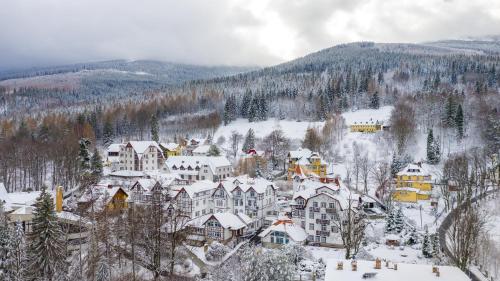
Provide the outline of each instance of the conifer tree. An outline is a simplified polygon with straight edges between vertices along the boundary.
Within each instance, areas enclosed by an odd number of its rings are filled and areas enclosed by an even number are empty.
[[[113,127],[112,123],[108,120],[107,120],[104,125],[103,130],[103,143],[106,148],[110,146],[109,145],[113,143],[114,134],[113,131]]]
[[[449,127],[454,127],[455,125],[456,107],[455,103],[453,99],[453,96],[449,96],[446,103],[445,108],[445,124]]]
[[[243,118],[248,118],[248,115],[249,111],[252,101],[252,94],[251,90],[248,89],[245,93],[242,99],[240,107],[240,113]]]
[[[380,105],[380,100],[379,95],[377,90],[372,96],[371,98],[371,102],[370,107],[374,109],[379,109]]]
[[[431,253],[434,258],[439,258],[441,250],[440,247],[439,235],[436,233],[435,233],[430,236],[430,237],[432,245],[432,251]]]
[[[220,151],[218,147],[216,145],[212,144],[213,145],[210,145],[208,152],[208,156],[220,156]]]
[[[394,218],[394,232],[399,233],[403,230],[404,226],[404,216],[401,208],[398,208]]]
[[[103,172],[103,166],[102,159],[97,148],[95,148],[91,160],[91,171],[92,175],[99,178],[102,176]]]
[[[53,281],[60,276],[65,276],[67,269],[65,250],[65,242],[64,234],[58,223],[54,210],[54,201],[50,194],[47,192],[46,187],[42,187],[40,195],[36,201],[33,213],[34,217],[32,221],[32,231],[29,236],[28,245],[28,260],[29,264],[28,269],[31,278],[45,278],[41,280]]]
[[[13,262],[11,258],[11,254],[13,250],[12,247],[11,240],[14,239],[13,234],[10,227],[6,216],[4,212],[3,202],[0,198],[0,280],[11,280],[13,275],[12,270],[13,266]]]
[[[411,231],[407,241],[406,242],[407,245],[414,245],[418,243],[419,239],[418,240],[418,235],[414,226]]]
[[[392,207],[389,211],[387,217],[386,215],[386,219],[385,232],[388,233],[392,233],[395,229],[395,214],[393,209]]]
[[[462,106],[459,104],[457,108],[457,110],[455,118],[455,124],[457,132],[457,137],[460,141],[463,138],[464,134],[464,119]]]
[[[245,153],[246,152],[251,149],[255,148],[255,134],[252,128],[250,128],[247,132],[247,134],[246,134],[242,149]]]
[[[151,137],[152,140],[158,143],[159,141],[159,126],[157,116],[156,114],[153,114],[150,121]]]
[[[223,118],[224,126],[225,126],[231,122],[230,111],[230,107],[229,100],[226,100],[224,107]]]
[[[87,138],[83,138],[79,140],[79,156],[78,156],[80,164],[81,172],[86,173],[90,172],[91,165],[90,160],[90,158],[89,147],[91,143],[90,140],[86,139]]]
[[[247,116],[248,116],[248,118],[249,122],[253,122],[258,120],[258,102],[257,98],[255,98],[251,101],[250,105]]]
[[[426,228],[425,233],[423,238],[422,247],[422,252],[423,256],[427,258],[431,258],[432,256],[432,242],[430,238],[428,230]]]
[[[436,162],[436,157],[435,153],[434,140],[433,131],[434,130],[430,129],[429,130],[427,138],[427,150],[426,148],[427,156],[427,161],[431,164],[435,164]]]

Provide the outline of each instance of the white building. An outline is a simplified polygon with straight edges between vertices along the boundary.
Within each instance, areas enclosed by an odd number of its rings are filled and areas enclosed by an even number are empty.
[[[160,169],[163,166],[164,158],[162,150],[157,142],[151,141],[131,141],[120,147],[120,152],[119,156],[120,162],[120,170],[145,171],[152,171]]]
[[[120,156],[119,158],[121,148],[126,144],[116,143],[109,145],[109,146],[106,151],[106,164],[110,167],[111,171],[115,171],[119,169],[120,165],[119,166],[120,160]]]
[[[307,238],[307,234],[303,228],[295,224],[292,220],[288,219],[278,219],[262,232],[259,235],[264,246],[271,248],[279,247],[290,243],[303,244]]]
[[[252,220],[243,214],[236,215],[231,213],[216,213],[202,216],[194,219],[188,222],[187,225],[190,231],[190,240],[201,242],[204,244],[208,242],[217,241],[226,244],[230,242],[237,242],[238,238],[247,235],[252,228]]]
[[[184,186],[179,189],[175,194],[173,198],[174,208],[178,209],[184,215],[190,218],[196,218],[208,214],[212,214],[214,213],[212,197],[213,192],[219,184],[211,181],[203,180],[205,181],[197,181],[189,185]]]
[[[347,188],[340,185],[332,184],[325,184],[313,181],[305,182],[306,188],[300,191],[294,193],[292,208],[292,218],[294,222],[305,230],[308,236],[307,239],[309,242],[327,246],[341,246],[342,242],[340,232],[338,225],[341,218],[341,214],[348,209],[351,200],[351,208],[357,208],[360,196],[350,192]]]
[[[233,172],[231,164],[225,157],[221,156],[212,157],[204,156],[170,156],[165,162],[164,170],[170,173],[176,173],[183,179],[191,181],[205,180],[214,181],[222,180],[231,176]]]
[[[275,210],[276,202],[276,186],[271,182],[263,178],[251,178],[246,175],[237,177],[229,178],[220,182],[220,183],[214,191],[212,196],[214,204],[213,209],[214,207],[215,212],[232,212],[236,214],[243,213],[256,220],[256,227],[258,228],[262,227],[266,216]]]

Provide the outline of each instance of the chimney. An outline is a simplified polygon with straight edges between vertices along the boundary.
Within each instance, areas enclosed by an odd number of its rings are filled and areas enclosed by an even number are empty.
[[[63,190],[62,186],[58,186],[57,188],[56,186],[56,212],[60,212],[62,211],[63,199]]]
[[[357,271],[357,263],[354,259],[351,263],[352,269],[352,271]]]
[[[395,262],[393,269],[394,267],[394,270],[398,270],[398,266]]]
[[[381,261],[378,257],[375,262],[375,269],[381,269]]]

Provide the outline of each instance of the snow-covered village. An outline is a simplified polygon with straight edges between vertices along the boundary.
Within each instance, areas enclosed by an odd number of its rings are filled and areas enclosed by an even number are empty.
[[[498,3],[467,1],[370,1],[363,3],[312,1],[212,1],[76,2],[54,0],[7,3],[0,13],[0,24],[12,26],[12,30],[0,29],[0,152],[0,281],[308,281],[395,280],[500,281],[500,128],[500,47]],[[33,16],[43,15],[46,20],[34,22]],[[405,32],[394,26],[407,26]]]

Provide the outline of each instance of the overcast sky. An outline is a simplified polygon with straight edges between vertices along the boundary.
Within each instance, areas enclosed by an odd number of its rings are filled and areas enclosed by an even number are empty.
[[[418,42],[434,40],[500,34],[500,0],[494,0],[166,0],[2,0],[0,7],[0,69],[117,59],[152,59],[206,65],[272,65],[341,43],[364,40],[380,42]]]

